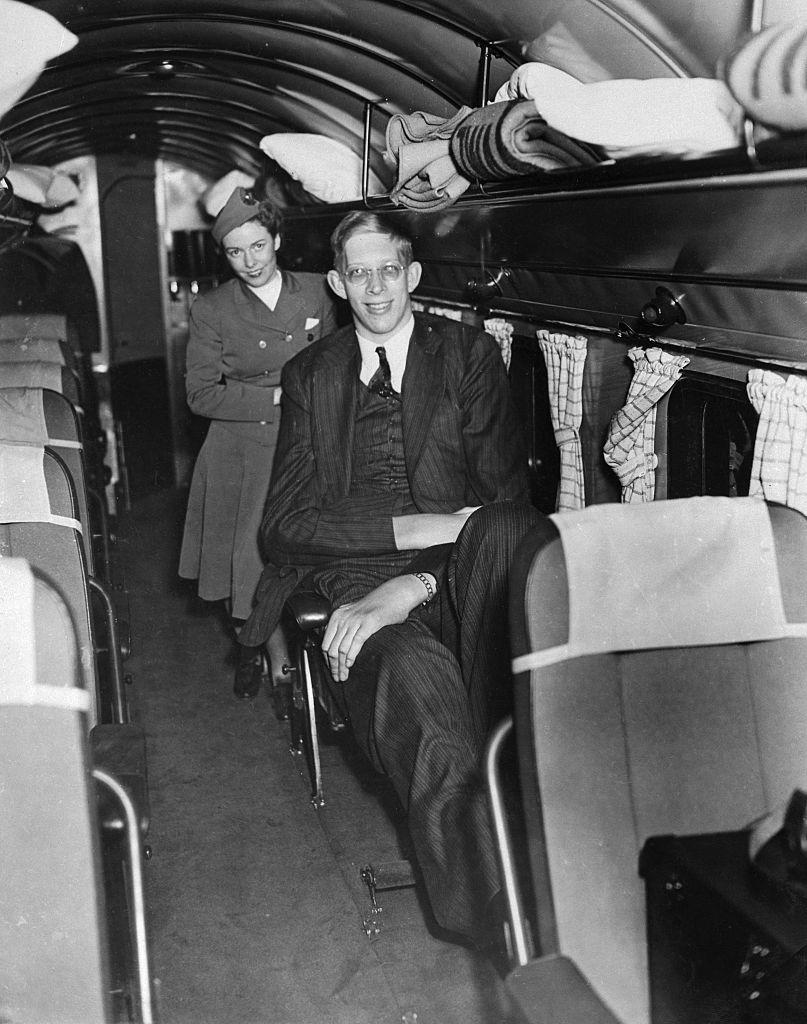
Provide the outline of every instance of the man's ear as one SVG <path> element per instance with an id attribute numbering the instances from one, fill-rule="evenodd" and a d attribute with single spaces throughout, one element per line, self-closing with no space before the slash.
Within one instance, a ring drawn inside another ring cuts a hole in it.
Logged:
<path id="1" fill-rule="evenodd" d="M 328 271 L 327 275 L 327 280 L 332 290 L 341 298 L 346 299 L 347 295 L 341 275 L 335 270 L 333 269 Z"/>
<path id="2" fill-rule="evenodd" d="M 418 261 L 414 261 L 407 267 L 407 288 L 410 293 L 416 288 L 420 281 L 422 273 L 422 266 Z"/>

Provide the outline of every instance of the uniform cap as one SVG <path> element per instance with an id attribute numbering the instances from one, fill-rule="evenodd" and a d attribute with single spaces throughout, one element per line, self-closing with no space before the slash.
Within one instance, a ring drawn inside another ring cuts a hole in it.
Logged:
<path id="1" fill-rule="evenodd" d="M 259 201 L 250 190 L 239 186 L 235 188 L 216 218 L 211 228 L 211 232 L 216 242 L 221 245 L 224 237 L 232 230 L 257 217 L 259 212 Z"/>

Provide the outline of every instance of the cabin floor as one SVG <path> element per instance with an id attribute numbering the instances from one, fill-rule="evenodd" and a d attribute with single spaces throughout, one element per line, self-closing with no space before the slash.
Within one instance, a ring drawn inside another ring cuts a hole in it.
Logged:
<path id="1" fill-rule="evenodd" d="M 163 1024 L 506 1024 L 511 1021 L 504 986 L 490 964 L 475 952 L 434 936 L 425 899 L 417 887 L 380 892 L 380 932 L 367 936 L 364 926 L 372 905 L 360 873 L 363 866 L 398 860 L 406 846 L 400 808 L 384 780 L 371 771 L 344 736 L 323 746 L 326 807 L 313 808 L 305 765 L 290 753 L 288 722 L 277 721 L 267 692 L 250 702 L 232 696 L 232 641 L 219 608 L 196 598 L 194 585 L 176 576 L 185 493 L 168 489 L 139 498 L 119 517 L 114 557 L 117 580 L 128 595 L 133 651 L 125 667 L 134 679 L 129 694 L 134 719 L 146 727 L 153 857 L 146 866 L 148 908 L 158 1019 Z"/>

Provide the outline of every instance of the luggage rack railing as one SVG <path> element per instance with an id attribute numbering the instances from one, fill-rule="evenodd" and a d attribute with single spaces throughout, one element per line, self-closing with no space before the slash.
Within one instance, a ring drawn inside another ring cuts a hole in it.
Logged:
<path id="1" fill-rule="evenodd" d="M 373 113 L 383 100 L 365 100 L 363 111 L 362 169 L 361 180 L 362 203 L 367 209 L 389 202 L 390 193 L 369 194 L 370 164 L 370 143 Z M 484 106 L 489 100 L 491 60 L 495 57 L 512 62 L 501 48 L 504 41 L 496 41 L 485 39 L 477 39 L 476 43 L 480 50 L 480 62 L 476 106 Z"/>
<path id="2" fill-rule="evenodd" d="M 363 122 L 361 192 L 361 203 L 368 209 L 390 204 L 390 192 L 370 194 L 371 141 L 373 114 L 387 100 L 379 98 L 375 100 L 365 99 L 363 107 Z M 733 161 L 737 166 L 727 169 L 736 173 L 766 170 L 766 163 L 758 154 L 756 136 L 757 123 L 746 115 L 742 125 L 742 138 L 735 150 L 725 151 L 734 154 Z M 493 57 L 511 60 L 501 48 L 506 40 L 497 41 L 480 39 L 476 41 L 481 51 L 476 106 L 485 106 L 489 101 L 491 61 Z M 667 64 L 676 75 L 685 78 L 686 70 L 637 26 L 597 0 L 589 1 L 617 20 Z M 752 0 L 749 16 L 749 32 L 758 32 L 763 28 L 765 0 Z M 672 160 L 664 166 L 670 168 L 669 181 L 676 181 L 689 175 L 681 174 L 681 161 Z M 567 181 L 577 173 L 564 171 L 551 176 L 552 187 L 538 191 L 555 192 L 558 178 Z M 476 182 L 478 196 L 469 198 L 479 200 L 491 197 L 484 182 Z M 577 186 L 576 190 L 587 191 L 586 182 Z M 657 183 L 655 176 L 651 174 L 648 183 Z M 605 184 L 616 186 L 622 183 L 618 180 Z M 648 168 L 657 166 L 655 161 L 647 164 Z M 680 173 L 674 173 L 677 166 Z M 506 192 L 508 183 L 504 183 Z"/>

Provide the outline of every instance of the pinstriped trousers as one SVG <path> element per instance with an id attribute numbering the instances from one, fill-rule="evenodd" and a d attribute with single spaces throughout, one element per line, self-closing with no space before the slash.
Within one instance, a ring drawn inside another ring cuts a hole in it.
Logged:
<path id="1" fill-rule="evenodd" d="M 409 831 L 436 920 L 444 929 L 472 939 L 484 933 L 488 903 L 500 886 L 481 770 L 484 744 L 489 727 L 508 708 L 511 691 L 510 658 L 507 625 L 507 582 L 513 554 L 523 535 L 542 518 L 532 506 L 500 503 L 483 507 L 470 518 L 450 553 L 447 585 L 432 606 L 416 610 L 405 622 L 385 627 L 365 643 L 343 687 L 356 739 L 376 769 L 389 777 L 407 813 Z"/>

